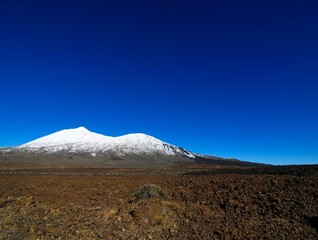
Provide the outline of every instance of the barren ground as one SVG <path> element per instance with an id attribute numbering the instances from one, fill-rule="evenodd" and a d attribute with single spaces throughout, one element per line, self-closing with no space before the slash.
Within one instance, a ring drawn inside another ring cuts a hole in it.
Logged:
<path id="1" fill-rule="evenodd" d="M 206 172 L 195 175 L 184 175 L 184 172 L 175 170 L 168 171 L 162 170 L 79 170 L 15 171 L 11 172 L 5 171 L 0 172 L 0 239 L 318 239 L 318 181 L 317 166 L 309 168 L 308 175 L 304 169 L 298 174 L 284 172 L 284 175 L 263 173 L 255 174 L 250 170 L 249 174 L 244 174 L 244 171 L 233 173 Z M 137 189 L 147 183 L 159 184 L 168 194 L 171 200 L 153 199 L 138 201 L 132 195 Z"/>

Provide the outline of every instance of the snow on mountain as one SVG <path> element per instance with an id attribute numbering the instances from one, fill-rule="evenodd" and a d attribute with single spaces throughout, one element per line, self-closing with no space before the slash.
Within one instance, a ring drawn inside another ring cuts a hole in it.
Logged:
<path id="1" fill-rule="evenodd" d="M 117 137 L 112 137 L 92 132 L 83 127 L 72 129 L 66 129 L 40 138 L 22 145 L 18 147 L 19 149 L 34 152 L 39 152 L 52 153 L 64 151 L 78 153 L 92 153 L 92 155 L 96 155 L 96 153 L 103 154 L 111 153 L 120 156 L 131 154 L 136 154 L 140 155 L 144 154 L 149 155 L 178 155 L 195 158 L 195 155 L 188 151 L 170 144 L 164 142 L 148 135 L 139 133 L 126 135 Z"/>
<path id="2" fill-rule="evenodd" d="M 46 136 L 37 139 L 33 141 L 27 143 L 21 146 L 22 147 L 38 148 L 58 145 L 83 143 L 84 144 L 88 143 L 95 144 L 111 142 L 113 138 L 111 137 L 104 136 L 104 135 L 91 132 L 85 128 L 83 127 L 78 127 L 80 128 L 62 130 Z"/>

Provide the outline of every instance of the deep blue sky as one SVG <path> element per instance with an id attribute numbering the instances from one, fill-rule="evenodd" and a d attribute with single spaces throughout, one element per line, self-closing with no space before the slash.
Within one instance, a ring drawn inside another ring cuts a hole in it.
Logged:
<path id="1" fill-rule="evenodd" d="M 26 1 L 2 0 L 0 7 L 0 147 L 18 145 L 62 129 L 83 126 L 92 131 L 114 136 L 137 132 L 143 132 L 195 152 L 252 161 L 277 164 L 291 164 L 318 163 L 318 1 L 220 1 L 138 1 Z"/>

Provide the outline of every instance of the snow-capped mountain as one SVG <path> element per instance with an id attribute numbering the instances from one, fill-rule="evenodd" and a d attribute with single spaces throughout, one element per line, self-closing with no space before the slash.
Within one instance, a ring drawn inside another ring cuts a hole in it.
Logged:
<path id="1" fill-rule="evenodd" d="M 112 137 L 92 132 L 83 127 L 72 129 L 66 129 L 40 138 L 17 147 L 0 148 L 0 169 L 33 169 L 88 168 L 137 168 L 188 167 L 193 168 L 207 166 L 218 168 L 225 167 L 246 167 L 255 166 L 255 164 L 240 161 L 233 159 L 226 159 L 218 157 L 200 155 L 192 153 L 186 150 L 162 141 L 148 135 L 139 133 L 126 135 L 117 137 Z"/>
<path id="2" fill-rule="evenodd" d="M 120 157 L 128 155 L 168 156 L 179 156 L 191 158 L 195 158 L 195 154 L 192 153 L 181 148 L 164 142 L 148 135 L 139 133 L 126 135 L 117 137 L 112 137 L 92 132 L 83 127 L 72 129 L 66 129 L 40 138 L 17 147 L 19 151 L 33 152 L 38 153 L 57 153 L 61 152 L 74 153 L 89 153 L 93 156 L 100 155 L 111 155 Z"/>

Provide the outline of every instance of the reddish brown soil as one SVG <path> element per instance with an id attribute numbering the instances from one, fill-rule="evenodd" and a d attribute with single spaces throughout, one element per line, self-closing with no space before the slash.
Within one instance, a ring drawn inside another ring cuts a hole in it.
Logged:
<path id="1" fill-rule="evenodd" d="M 68 174 L 62 175 L 24 175 L 20 173 L 16 175 L 4 174 L 0 176 L 0 239 L 318 239 L 317 225 L 318 211 L 318 175 L 298 176 L 224 174 L 203 176 L 159 175 L 132 176 L 89 176 L 82 174 L 76 176 Z M 136 201 L 132 195 L 141 186 L 148 183 L 158 184 L 169 194 L 170 200 L 155 199 Z"/>

